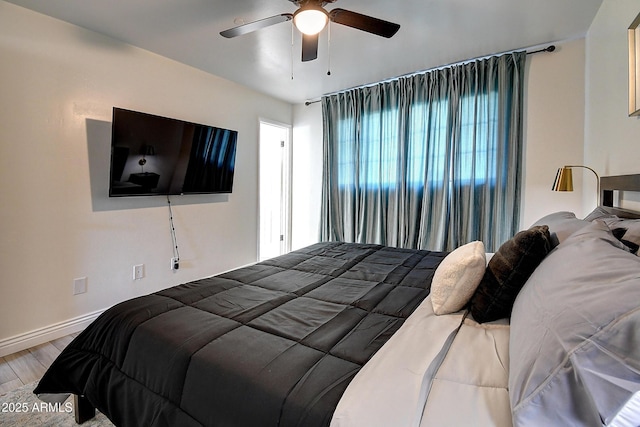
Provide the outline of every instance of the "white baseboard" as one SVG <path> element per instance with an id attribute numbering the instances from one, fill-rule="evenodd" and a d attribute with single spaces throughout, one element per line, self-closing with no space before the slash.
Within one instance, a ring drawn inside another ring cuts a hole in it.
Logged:
<path id="1" fill-rule="evenodd" d="M 22 334 L 0 340 L 0 357 L 15 353 L 62 337 L 83 330 L 101 314 L 105 310 L 101 310 L 41 328 Z"/>

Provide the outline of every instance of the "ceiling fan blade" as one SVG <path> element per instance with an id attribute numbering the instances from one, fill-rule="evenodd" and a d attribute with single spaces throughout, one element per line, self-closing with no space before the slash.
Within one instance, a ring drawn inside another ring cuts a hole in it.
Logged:
<path id="1" fill-rule="evenodd" d="M 266 18 L 242 25 L 220 32 L 220 35 L 227 38 L 231 38 L 249 33 L 272 25 L 291 20 L 294 15 L 287 13 L 284 14 L 277 15 L 267 18 Z"/>
<path id="2" fill-rule="evenodd" d="M 400 27 L 400 25 L 394 23 L 340 8 L 337 8 L 330 11 L 329 15 L 331 20 L 336 23 L 344 25 L 384 37 L 389 38 L 396 34 Z"/>
<path id="3" fill-rule="evenodd" d="M 302 61 L 304 62 L 314 60 L 317 58 L 318 50 L 318 34 L 310 35 L 302 34 Z"/>

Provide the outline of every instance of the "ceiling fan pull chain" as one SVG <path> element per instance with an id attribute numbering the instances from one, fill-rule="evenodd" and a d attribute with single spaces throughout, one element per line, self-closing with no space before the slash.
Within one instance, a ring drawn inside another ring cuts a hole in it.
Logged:
<path id="1" fill-rule="evenodd" d="M 291 76 L 291 80 L 294 80 L 294 58 L 293 60 L 294 52 L 294 25 L 292 20 L 291 29 L 291 49 L 290 56 Z"/>
<path id="2" fill-rule="evenodd" d="M 328 46 L 327 52 L 328 60 L 328 66 L 327 75 L 330 76 L 331 74 L 331 21 L 329 21 L 328 24 L 327 34 Z"/>

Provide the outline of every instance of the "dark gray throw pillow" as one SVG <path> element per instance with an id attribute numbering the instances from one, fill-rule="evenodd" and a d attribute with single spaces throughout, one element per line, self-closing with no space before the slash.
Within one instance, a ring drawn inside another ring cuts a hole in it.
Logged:
<path id="1" fill-rule="evenodd" d="M 616 230 L 622 228 L 626 230 L 622 237 L 616 235 L 619 239 L 623 239 L 636 245 L 640 245 L 640 219 L 634 219 L 620 218 L 613 216 L 615 217 L 603 218 L 602 221 L 612 230 Z"/>
<path id="2" fill-rule="evenodd" d="M 624 237 L 628 230 L 625 228 L 614 228 L 616 229 L 611 229 L 611 233 L 624 245 L 626 250 L 633 254 L 637 254 L 639 248 L 640 250 L 640 246 L 632 241 L 625 239 Z"/>
<path id="3" fill-rule="evenodd" d="M 548 226 L 540 225 L 520 232 L 501 246 L 489 262 L 483 278 L 470 301 L 470 311 L 476 321 L 481 323 L 509 317 L 515 300 L 520 290 L 536 268 L 552 248 L 551 239 Z"/>

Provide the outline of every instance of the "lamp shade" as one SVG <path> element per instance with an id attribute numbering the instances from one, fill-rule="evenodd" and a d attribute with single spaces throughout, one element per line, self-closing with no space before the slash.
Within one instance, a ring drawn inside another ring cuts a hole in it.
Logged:
<path id="1" fill-rule="evenodd" d="M 150 156 L 155 155 L 155 148 L 153 145 L 143 144 L 140 148 L 140 154 L 144 156 Z"/>
<path id="2" fill-rule="evenodd" d="M 600 202 L 600 180 L 599 176 L 595 170 L 587 166 L 581 165 L 566 165 L 563 167 L 558 169 L 555 180 L 553 184 L 552 191 L 573 191 L 573 185 L 572 168 L 582 168 L 587 169 L 593 173 L 596 179 L 596 186 L 597 190 L 596 197 L 598 207 Z"/>
<path id="3" fill-rule="evenodd" d="M 558 169 L 554 183 L 552 189 L 554 191 L 573 191 L 573 186 L 572 169 L 569 167 L 563 167 Z"/>
<path id="4" fill-rule="evenodd" d="M 294 13 L 293 22 L 298 30 L 307 35 L 313 35 L 317 34 L 324 29 L 328 21 L 328 16 L 322 7 L 310 6 L 299 9 Z"/>

